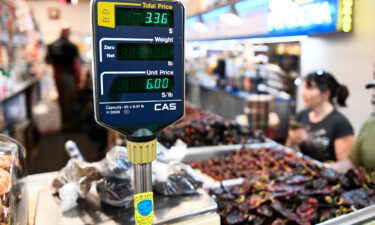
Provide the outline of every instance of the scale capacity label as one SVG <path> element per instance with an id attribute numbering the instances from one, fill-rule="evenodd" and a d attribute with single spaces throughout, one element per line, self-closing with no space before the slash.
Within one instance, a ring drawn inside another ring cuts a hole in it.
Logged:
<path id="1" fill-rule="evenodd" d="M 134 195 L 135 218 L 136 225 L 151 225 L 153 224 L 154 214 L 153 199 L 153 195 L 152 191 L 147 193 L 143 193 Z"/>

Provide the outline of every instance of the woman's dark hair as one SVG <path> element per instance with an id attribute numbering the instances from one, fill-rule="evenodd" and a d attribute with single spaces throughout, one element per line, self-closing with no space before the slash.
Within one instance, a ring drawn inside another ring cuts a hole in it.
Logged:
<path id="1" fill-rule="evenodd" d="M 317 70 L 307 75 L 305 79 L 306 83 L 309 88 L 316 86 L 321 92 L 329 91 L 330 93 L 330 102 L 334 105 L 336 101 L 339 106 L 346 107 L 346 101 L 349 96 L 349 92 L 348 88 L 344 85 L 339 84 L 338 82 L 333 75 L 323 70 Z"/>

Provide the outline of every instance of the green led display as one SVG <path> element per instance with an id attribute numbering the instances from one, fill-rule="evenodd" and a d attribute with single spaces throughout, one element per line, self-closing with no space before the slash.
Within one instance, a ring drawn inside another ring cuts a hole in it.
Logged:
<path id="1" fill-rule="evenodd" d="M 121 61 L 124 60 L 165 60 L 174 61 L 174 44 L 152 44 L 130 43 L 117 43 L 117 59 Z"/>
<path id="2" fill-rule="evenodd" d="M 119 96 L 117 95 L 127 93 L 160 92 L 173 92 L 174 88 L 174 76 L 121 76 L 114 79 L 110 88 L 110 95 Z"/>
<path id="3" fill-rule="evenodd" d="M 116 22 L 116 26 L 144 26 L 167 27 L 174 27 L 174 18 L 173 11 L 163 10 L 136 9 L 130 8 L 116 8 L 115 14 Z"/>

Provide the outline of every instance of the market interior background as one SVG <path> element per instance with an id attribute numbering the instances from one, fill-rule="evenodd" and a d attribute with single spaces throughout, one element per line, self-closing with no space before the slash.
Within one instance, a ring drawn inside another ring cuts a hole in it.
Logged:
<path id="1" fill-rule="evenodd" d="M 348 103 L 350 107 L 340 110 L 349 118 L 357 134 L 360 127 L 373 112 L 371 101 L 371 93 L 363 87 L 375 76 L 375 30 L 373 26 L 375 19 L 375 0 L 363 0 L 355 2 L 353 10 L 353 30 L 349 33 L 336 33 L 267 38 L 263 37 L 234 39 L 236 37 L 251 36 L 263 28 L 257 23 L 260 14 L 258 10 L 270 1 L 246 1 L 254 3 L 249 10 L 252 20 L 244 21 L 242 26 L 213 26 L 217 31 L 199 32 L 194 29 L 202 14 L 237 1 L 183 0 L 187 11 L 187 72 L 189 83 L 187 98 L 194 104 L 230 119 L 240 121 L 247 120 L 245 107 L 251 108 L 249 104 L 222 92 L 211 96 L 212 70 L 211 65 L 216 62 L 219 56 L 233 59 L 233 64 L 243 63 L 243 67 L 232 71 L 234 77 L 232 86 L 235 91 L 251 92 L 252 87 L 246 85 L 246 77 L 254 73 L 268 72 L 275 77 L 265 84 L 263 90 L 255 90 L 259 94 L 270 91 L 278 101 L 270 107 L 281 119 L 280 125 L 271 134 L 273 138 L 281 142 L 285 141 L 288 119 L 295 111 L 303 107 L 302 102 L 298 100 L 298 77 L 318 68 L 323 68 L 336 75 L 342 83 L 348 85 L 351 93 Z M 26 73 L 22 76 L 10 81 L 7 76 L 0 76 L 1 81 L 8 81 L 0 83 L 0 109 L 8 112 L 7 117 L 0 119 L 1 132 L 15 137 L 24 144 L 28 152 L 29 174 L 60 170 L 69 159 L 63 146 L 67 140 L 75 141 L 87 161 L 93 161 L 101 159 L 110 145 L 120 143 L 116 135 L 107 135 L 107 131 L 97 126 L 93 120 L 90 91 L 90 77 L 87 81 L 87 88 L 82 96 L 78 126 L 75 130 L 62 131 L 59 108 L 56 102 L 57 94 L 54 86 L 52 69 L 44 63 L 45 46 L 58 38 L 62 23 L 70 25 L 72 33 L 71 40 L 78 45 L 83 62 L 82 72 L 90 76 L 91 65 L 89 0 L 81 0 L 76 4 L 68 4 L 55 0 L 28 0 L 20 5 L 24 7 L 26 36 L 31 37 L 33 45 L 26 45 L 30 48 L 28 64 L 32 61 L 34 65 L 32 75 Z M 2 72 L 17 73 L 17 71 L 6 71 L 8 59 L 2 55 L 0 61 Z M 15 93 L 9 88 L 25 84 L 25 86 Z M 0 50 L 7 46 L 0 36 Z M 279 66 L 263 65 L 267 60 Z M 201 84 L 207 84 L 208 88 L 199 90 Z M 9 94 L 17 97 L 8 102 Z M 217 104 L 218 99 L 224 101 Z M 251 71 L 247 68 L 256 68 Z M 210 16 L 215 17 L 214 12 Z M 15 47 L 19 44 L 15 41 Z"/>

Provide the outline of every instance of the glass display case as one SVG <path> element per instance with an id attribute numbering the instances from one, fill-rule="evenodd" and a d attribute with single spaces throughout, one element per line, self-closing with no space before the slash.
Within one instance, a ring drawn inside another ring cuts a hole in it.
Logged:
<path id="1" fill-rule="evenodd" d="M 2 135 L 0 135 L 0 224 L 11 225 L 22 225 L 27 224 L 27 197 L 25 181 L 26 183 L 26 167 L 25 162 L 26 152 L 23 146 L 15 140 Z"/>

